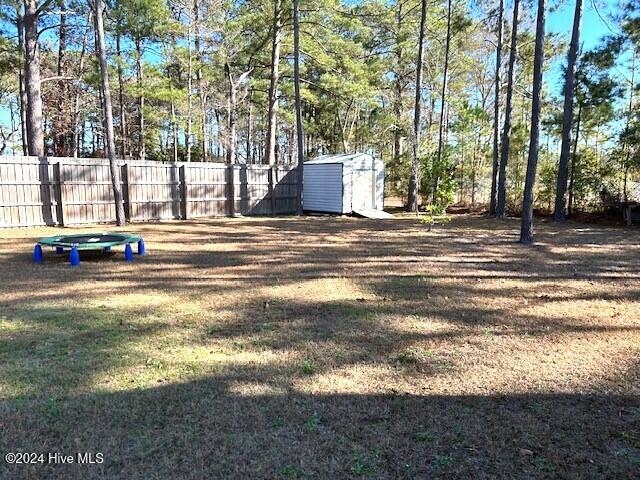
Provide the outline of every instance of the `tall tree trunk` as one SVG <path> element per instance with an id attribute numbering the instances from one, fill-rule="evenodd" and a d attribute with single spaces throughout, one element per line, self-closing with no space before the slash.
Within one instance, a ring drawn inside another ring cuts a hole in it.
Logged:
<path id="1" fill-rule="evenodd" d="M 472 174 L 471 195 L 471 204 L 472 208 L 475 205 L 476 201 L 476 177 L 477 173 L 476 166 L 475 154 L 474 152 L 474 157 L 472 165 Z"/>
<path id="2" fill-rule="evenodd" d="M 58 84 L 56 103 L 56 113 L 54 114 L 52 131 L 53 143 L 53 151 L 56 156 L 66 156 L 67 152 L 67 145 L 68 131 L 66 127 L 66 104 L 68 87 L 66 81 L 61 79 Z M 66 45 L 67 34 L 65 5 L 64 0 L 58 0 L 57 5 L 60 10 L 59 17 L 58 57 L 57 62 L 57 76 L 61 77 L 65 75 L 65 67 Z"/>
<path id="3" fill-rule="evenodd" d="M 95 0 L 96 53 L 100 67 L 101 79 L 102 103 L 106 138 L 105 145 L 106 153 L 109 160 L 111 179 L 115 203 L 117 225 L 121 226 L 125 224 L 125 216 L 123 202 L 123 197 L 119 180 L 118 167 L 115 157 L 115 144 L 113 118 L 110 87 L 109 88 L 108 69 L 104 36 L 103 13 L 104 7 L 103 0 Z"/>
<path id="4" fill-rule="evenodd" d="M 200 104 L 201 127 L 200 132 L 200 144 L 202 151 L 202 160 L 206 162 L 208 159 L 208 147 L 206 127 L 206 94 L 203 83 L 202 68 L 203 61 L 201 47 L 201 34 L 200 11 L 200 0 L 194 0 L 193 10 L 194 14 L 195 40 L 195 45 L 197 65 L 196 72 L 196 79 Z"/>
<path id="5" fill-rule="evenodd" d="M 447 21 L 447 27 L 445 47 L 445 59 L 442 88 L 439 133 L 437 157 L 437 164 L 434 164 L 432 171 L 433 182 L 432 203 L 437 204 L 437 193 L 439 180 L 438 175 L 438 168 L 441 168 L 443 146 L 447 128 L 447 122 L 445 122 L 445 110 L 448 80 L 449 58 L 451 34 L 452 0 L 448 0 Z"/>
<path id="6" fill-rule="evenodd" d="M 252 148 L 253 142 L 253 113 L 252 96 L 250 93 L 249 100 L 247 120 L 247 129 L 246 148 L 247 164 L 253 164 L 253 152 Z"/>
<path id="7" fill-rule="evenodd" d="M 121 152 L 122 158 L 126 159 L 129 157 L 127 125 L 126 118 L 126 108 L 124 100 L 124 83 L 122 63 L 123 61 L 121 47 L 121 35 L 119 25 L 116 32 L 116 46 L 117 66 L 118 84 L 119 106 L 120 123 L 121 145 Z"/>
<path id="8" fill-rule="evenodd" d="M 139 129 L 138 134 L 138 147 L 137 158 L 144 161 L 146 157 L 145 136 L 145 120 L 144 116 L 145 100 L 145 95 L 143 89 L 143 79 L 142 50 L 141 41 L 137 38 L 135 42 L 136 54 L 137 84 L 139 91 L 138 106 L 139 112 L 138 125 Z"/>
<path id="9" fill-rule="evenodd" d="M 272 166 L 275 162 L 275 156 L 277 132 L 278 89 L 280 48 L 281 42 L 281 33 L 282 29 L 281 22 L 282 13 L 281 8 L 281 0 L 275 0 L 274 4 L 273 43 L 272 41 L 271 63 L 270 86 L 269 88 L 268 123 L 265 152 L 266 163 Z"/>
<path id="10" fill-rule="evenodd" d="M 270 78 L 268 114 L 268 128 L 266 140 L 266 158 L 267 162 L 271 167 L 277 163 L 278 159 L 279 149 L 277 143 L 277 120 L 278 98 L 279 60 L 280 55 L 281 33 L 281 0 L 274 0 L 274 19 Z M 275 170 L 272 169 L 270 174 L 269 189 L 271 211 L 274 215 L 276 211 L 275 184 Z"/>
<path id="11" fill-rule="evenodd" d="M 215 146 L 216 158 L 219 159 L 223 156 L 222 141 L 222 132 L 223 126 L 221 121 L 221 117 L 219 109 L 214 108 L 214 116 L 216 124 L 216 142 Z"/>
<path id="12" fill-rule="evenodd" d="M 582 104 L 580 103 L 578 107 L 578 112 L 576 121 L 576 125 L 575 138 L 573 144 L 573 151 L 571 157 L 571 169 L 569 182 L 568 195 L 568 213 L 569 215 L 573 213 L 574 194 L 574 184 L 575 174 L 577 159 L 577 153 L 580 130 L 581 121 L 582 113 Z"/>
<path id="13" fill-rule="evenodd" d="M 78 157 L 80 143 L 80 124 L 80 118 L 81 114 L 80 110 L 81 104 L 81 88 L 76 85 L 75 92 L 73 123 L 72 153 L 74 158 Z M 85 30 L 83 34 L 77 77 L 79 78 L 83 76 L 84 70 L 85 58 L 88 36 L 90 30 L 90 26 L 93 18 L 93 12 L 90 11 L 87 16 L 87 21 Z"/>
<path id="14" fill-rule="evenodd" d="M 27 120 L 27 107 L 28 101 L 25 86 L 24 68 L 20 68 L 18 77 L 19 83 L 20 116 L 21 120 L 21 136 L 23 155 L 28 155 L 28 143 Z M 21 59 L 22 64 L 24 64 L 25 58 L 24 32 L 23 25 L 23 15 L 20 8 L 20 4 L 16 2 L 16 20 L 18 39 L 19 58 Z"/>
<path id="15" fill-rule="evenodd" d="M 507 92 L 504 122 L 499 170 L 498 189 L 498 200 L 496 208 L 496 217 L 503 218 L 506 214 L 506 184 L 507 166 L 510 150 L 511 120 L 513 92 L 513 87 L 515 79 L 515 68 L 517 49 L 517 38 L 519 11 L 520 0 L 514 0 L 512 30 L 509 62 Z"/>
<path id="16" fill-rule="evenodd" d="M 18 129 L 16 126 L 15 117 L 14 104 L 10 101 L 8 106 L 9 110 L 9 114 L 10 128 L 9 132 L 5 134 L 0 127 L 0 156 L 4 154 L 8 145 L 8 141 L 10 141 L 12 137 Z M 15 150 L 12 146 L 12 155 L 15 156 Z"/>
<path id="17" fill-rule="evenodd" d="M 624 166 L 623 187 L 623 202 L 628 202 L 628 178 L 630 166 L 628 164 Z"/>
<path id="18" fill-rule="evenodd" d="M 541 95 L 543 79 L 545 12 L 546 0 L 538 0 L 538 5 L 534 59 L 533 88 L 530 140 L 525 185 L 523 197 L 520 242 L 528 244 L 533 242 L 533 212 L 534 190 L 538 158 L 541 103 Z"/>
<path id="19" fill-rule="evenodd" d="M 300 89 L 300 38 L 299 15 L 299 0 L 293 0 L 294 47 L 294 78 L 295 100 L 296 122 L 297 163 L 297 215 L 303 215 L 303 204 L 304 154 L 303 140 L 304 136 L 302 118 L 302 111 Z"/>
<path id="20" fill-rule="evenodd" d="M 172 134 L 173 140 L 172 144 L 173 150 L 173 161 L 176 162 L 178 161 L 178 128 L 176 116 L 176 110 L 174 102 L 172 100 L 171 105 L 171 110 L 172 130 Z"/>
<path id="21" fill-rule="evenodd" d="M 631 76 L 629 84 L 629 100 L 627 109 L 625 130 L 628 130 L 632 119 L 633 114 L 635 85 L 636 61 L 636 50 L 634 46 L 631 55 L 631 66 L 630 68 Z M 625 167 L 623 190 L 623 198 L 624 202 L 628 202 L 628 176 L 630 167 L 631 149 L 628 141 L 626 139 L 624 142 L 625 155 L 625 159 L 624 163 Z"/>
<path id="22" fill-rule="evenodd" d="M 430 137 L 432 130 L 434 122 L 435 103 L 435 99 L 432 95 L 428 104 L 428 109 L 427 120 L 426 131 L 427 137 Z"/>
<path id="23" fill-rule="evenodd" d="M 498 24 L 496 50 L 495 95 L 494 104 L 493 141 L 493 159 L 490 200 L 490 206 L 489 211 L 490 215 L 495 215 L 496 211 L 497 197 L 497 184 L 500 155 L 499 151 L 500 145 L 500 135 L 499 131 L 500 117 L 500 101 L 501 79 L 502 48 L 503 32 L 504 0 L 499 0 L 498 15 Z"/>
<path id="24" fill-rule="evenodd" d="M 478 151 L 481 139 L 480 138 L 481 134 L 479 130 L 475 143 L 474 143 L 472 153 L 472 180 L 471 203 L 473 207 L 476 203 L 477 179 L 477 175 L 478 169 L 482 166 L 483 162 L 482 158 L 478 162 Z"/>
<path id="25" fill-rule="evenodd" d="M 91 121 L 91 139 L 92 155 L 90 156 L 95 156 L 96 150 L 97 152 L 96 132 L 95 121 Z"/>
<path id="26" fill-rule="evenodd" d="M 413 212 L 418 213 L 418 191 L 420 179 L 420 161 L 419 157 L 420 137 L 421 106 L 422 104 L 422 77 L 424 50 L 424 36 L 426 20 L 427 0 L 421 0 L 421 17 L 419 35 L 419 44 L 416 71 L 416 86 L 414 108 L 414 120 L 412 140 L 412 154 L 413 152 L 411 173 L 409 183 L 408 201 L 407 210 Z"/>
<path id="27" fill-rule="evenodd" d="M 227 162 L 233 164 L 237 163 L 237 94 L 239 86 L 243 84 L 254 68 L 250 68 L 239 76 L 235 81 L 231 72 L 231 68 L 228 62 L 224 63 L 224 72 L 227 79 L 228 87 L 227 112 Z"/>
<path id="28" fill-rule="evenodd" d="M 563 221 L 566 217 L 566 195 L 568 176 L 570 150 L 572 141 L 571 136 L 573 117 L 573 107 L 575 87 L 575 68 L 578 52 L 580 37 L 580 28 L 582 13 L 582 0 L 576 0 L 573 24 L 573 29 L 567 59 L 567 66 L 565 76 L 562 140 L 560 157 L 558 169 L 556 194 L 554 216 L 554 221 Z"/>
<path id="29" fill-rule="evenodd" d="M 401 45 L 401 40 L 399 35 L 402 24 L 402 2 L 398 2 L 397 8 L 396 25 L 397 32 L 395 54 L 397 64 L 394 81 L 395 95 L 393 101 L 394 115 L 398 123 L 394 130 L 394 139 L 393 152 L 394 164 L 399 165 L 402 152 L 402 129 L 401 129 L 403 110 L 403 89 L 401 71 L 404 51 Z"/>
<path id="30" fill-rule="evenodd" d="M 460 163 L 460 171 L 459 186 L 458 191 L 459 203 L 462 204 L 464 195 L 464 190 L 465 160 L 465 156 L 464 141 L 462 138 L 460 141 L 461 152 L 460 155 L 461 158 Z"/>
<path id="31" fill-rule="evenodd" d="M 193 61 L 191 37 L 192 33 L 191 17 L 188 18 L 188 36 L 187 40 L 188 52 L 188 63 L 187 86 L 187 124 L 185 136 L 186 156 L 187 162 L 191 162 L 192 152 L 192 112 L 193 108 L 192 91 Z"/>
<path id="32" fill-rule="evenodd" d="M 232 77 L 230 67 L 226 62 L 224 68 L 228 83 L 227 124 L 228 129 L 227 146 L 227 163 L 234 164 L 236 161 L 236 108 L 237 98 L 236 87 Z"/>
<path id="33" fill-rule="evenodd" d="M 24 14 L 23 19 L 25 48 L 24 65 L 24 78 L 26 90 L 27 104 L 26 118 L 27 122 L 27 142 L 29 155 L 36 156 L 44 156 L 45 152 L 43 124 L 43 108 L 41 92 L 40 61 L 40 55 L 37 24 L 40 12 L 38 8 L 37 0 L 24 0 Z"/>

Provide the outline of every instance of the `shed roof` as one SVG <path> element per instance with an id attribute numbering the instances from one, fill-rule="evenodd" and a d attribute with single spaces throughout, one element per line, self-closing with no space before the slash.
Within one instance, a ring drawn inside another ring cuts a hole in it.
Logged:
<path id="1" fill-rule="evenodd" d="M 348 164 L 356 162 L 369 161 L 376 161 L 371 155 L 363 153 L 354 153 L 352 154 L 335 154 L 323 155 L 307 161 L 306 160 L 305 164 L 328 164 L 343 163 Z"/>

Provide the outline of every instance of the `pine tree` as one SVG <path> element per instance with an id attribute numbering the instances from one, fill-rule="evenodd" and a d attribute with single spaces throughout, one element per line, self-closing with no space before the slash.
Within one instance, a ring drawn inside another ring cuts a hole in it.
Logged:
<path id="1" fill-rule="evenodd" d="M 500 120 L 500 102 L 501 80 L 502 53 L 503 31 L 504 0 L 499 0 L 497 24 L 496 55 L 495 78 L 495 86 L 493 132 L 493 165 L 491 179 L 491 185 L 489 215 L 496 215 L 497 193 L 497 184 L 499 171 L 500 155 L 499 151 L 500 145 L 500 130 L 499 126 Z"/>
<path id="2" fill-rule="evenodd" d="M 555 206 L 554 215 L 554 220 L 559 221 L 564 221 L 566 214 L 566 194 L 569 168 L 569 157 L 572 140 L 571 138 L 573 118 L 573 110 L 575 86 L 575 67 L 578 55 L 578 51 L 580 38 L 580 26 L 582 15 L 582 0 L 576 0 L 571 41 L 567 57 L 567 66 L 565 75 L 564 98 L 564 106 L 562 128 L 562 138 L 561 151 L 558 169 Z M 577 136 L 575 140 L 577 143 Z"/>
<path id="3" fill-rule="evenodd" d="M 418 53 L 416 65 L 416 77 L 415 92 L 414 115 L 413 133 L 412 142 L 412 153 L 413 153 L 409 186 L 408 210 L 412 212 L 418 212 L 418 187 L 420 180 L 420 131 L 422 100 L 422 75 L 424 52 L 424 39 L 426 19 L 427 4 L 426 0 L 421 0 L 421 16 L 418 43 Z"/>
<path id="4" fill-rule="evenodd" d="M 517 42 L 520 0 L 514 0 L 511 42 L 510 49 L 508 76 L 508 82 L 507 86 L 504 124 L 502 136 L 502 144 L 499 168 L 498 189 L 498 199 L 496 209 L 496 216 L 501 218 L 506 216 L 506 194 L 507 172 L 507 164 L 509 159 L 511 136 L 511 119 L 513 104 L 513 99 L 515 76 L 515 67 L 517 51 Z"/>
<path id="5" fill-rule="evenodd" d="M 546 4 L 545 0 L 538 0 L 538 8 L 536 26 L 536 37 L 534 57 L 533 87 L 532 100 L 531 129 L 525 186 L 523 198 L 520 242 L 527 244 L 533 242 L 533 212 L 534 190 L 538 160 L 539 148 L 540 122 L 543 80 L 544 44 L 545 32 Z"/>
<path id="6" fill-rule="evenodd" d="M 115 155 L 115 145 L 113 117 L 111 99 L 111 93 L 109 83 L 109 74 L 106 53 L 103 19 L 103 15 L 104 7 L 103 0 L 94 0 L 94 8 L 96 48 L 96 54 L 100 69 L 101 91 L 106 139 L 105 145 L 107 157 L 109 161 L 111 180 L 115 203 L 116 221 L 117 225 L 121 226 L 125 224 L 125 214 L 123 204 L 123 198 Z"/>

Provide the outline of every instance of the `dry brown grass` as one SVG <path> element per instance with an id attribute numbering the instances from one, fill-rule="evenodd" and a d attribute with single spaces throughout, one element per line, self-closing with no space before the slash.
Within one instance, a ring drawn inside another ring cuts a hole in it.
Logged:
<path id="1" fill-rule="evenodd" d="M 125 264 L 120 255 L 101 259 L 86 258 L 76 270 L 48 251 L 44 265 L 31 264 L 30 253 L 34 239 L 60 230 L 46 229 L 0 230 L 0 452 L 104 452 L 104 465 L 0 465 L 1 478 L 568 478 L 637 478 L 640 474 L 640 343 L 639 236 L 636 229 L 540 224 L 535 247 L 515 244 L 516 223 L 458 215 L 451 224 L 429 232 L 411 216 L 382 221 L 330 217 L 223 219 L 130 226 L 145 236 L 150 255 Z"/>

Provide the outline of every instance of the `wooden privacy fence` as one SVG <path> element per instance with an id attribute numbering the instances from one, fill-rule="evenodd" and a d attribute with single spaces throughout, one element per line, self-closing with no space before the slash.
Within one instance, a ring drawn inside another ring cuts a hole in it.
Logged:
<path id="1" fill-rule="evenodd" d="M 149 161 L 118 160 L 118 164 L 127 220 L 132 222 L 168 219 L 182 219 L 240 214 L 247 215 L 291 214 L 296 211 L 296 196 L 297 180 L 295 166 L 233 165 L 218 163 L 165 163 Z M 104 159 L 82 159 L 47 157 L 24 157 L 0 156 L 0 227 L 85 224 L 92 223 L 115 222 L 115 209 L 108 161 Z"/>

